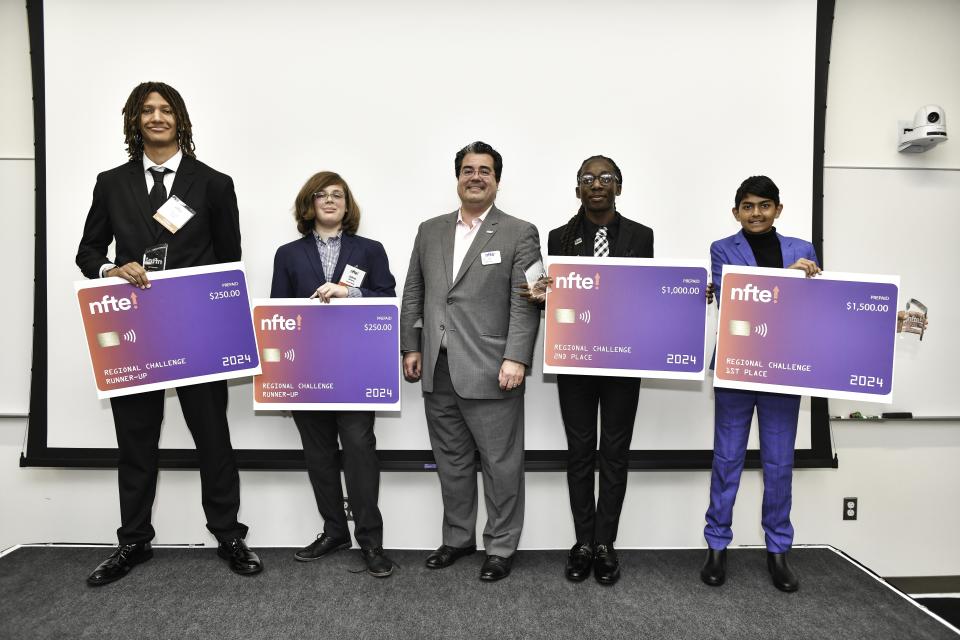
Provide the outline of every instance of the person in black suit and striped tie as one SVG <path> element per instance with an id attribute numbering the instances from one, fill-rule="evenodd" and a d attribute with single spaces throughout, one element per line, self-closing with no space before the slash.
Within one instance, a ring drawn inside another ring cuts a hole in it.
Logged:
<path id="1" fill-rule="evenodd" d="M 639 396 L 640 378 L 557 374 L 557 385 L 562 418 L 568 442 L 567 475 L 570 501 L 575 528 L 576 541 L 567 556 L 566 578 L 579 583 L 593 573 L 599 583 L 611 586 L 620 578 L 619 562 L 614 546 L 627 483 L 629 454 Z M 621 171 L 612 159 L 598 155 L 585 159 L 577 173 L 576 196 L 582 202 L 579 210 L 566 224 L 551 231 L 548 238 L 548 254 L 552 256 L 640 257 L 652 259 L 654 240 L 652 229 L 622 216 L 616 209 L 616 197 L 621 193 L 623 181 Z M 541 302 L 547 280 L 541 280 L 529 297 Z M 599 463 L 599 497 L 595 500 L 594 468 Z M 597 422 L 598 406 L 600 414 L 599 451 L 597 445 Z"/>

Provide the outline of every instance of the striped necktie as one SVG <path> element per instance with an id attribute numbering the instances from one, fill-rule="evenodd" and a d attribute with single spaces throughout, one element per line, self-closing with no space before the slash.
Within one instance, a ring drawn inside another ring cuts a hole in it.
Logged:
<path id="1" fill-rule="evenodd" d="M 594 257 L 607 257 L 609 254 L 609 244 L 607 234 L 607 227 L 603 226 L 598 228 L 595 238 L 594 245 Z"/>

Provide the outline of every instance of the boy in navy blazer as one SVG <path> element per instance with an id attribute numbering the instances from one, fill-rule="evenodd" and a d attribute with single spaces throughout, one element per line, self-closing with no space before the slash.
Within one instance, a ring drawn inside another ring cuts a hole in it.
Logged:
<path id="1" fill-rule="evenodd" d="M 390 271 L 387 256 L 381 243 L 356 235 L 360 220 L 360 208 L 344 179 L 336 173 L 323 170 L 308 179 L 295 200 L 294 215 L 302 238 L 281 246 L 276 252 L 271 293 L 274 298 L 316 298 L 326 303 L 335 297 L 395 297 L 395 280 Z M 340 476 L 341 458 L 338 454 L 338 437 L 342 447 L 342 462 L 350 504 L 355 520 L 355 536 L 370 575 L 382 578 L 391 576 L 394 564 L 383 553 L 383 524 L 378 502 L 380 476 L 374 429 L 374 411 L 292 411 L 293 417 L 301 436 L 308 474 L 325 528 L 317 539 L 295 553 L 295 559 L 304 562 L 317 560 L 351 546 Z M 337 335 L 329 335 L 329 341 L 339 340 Z"/>

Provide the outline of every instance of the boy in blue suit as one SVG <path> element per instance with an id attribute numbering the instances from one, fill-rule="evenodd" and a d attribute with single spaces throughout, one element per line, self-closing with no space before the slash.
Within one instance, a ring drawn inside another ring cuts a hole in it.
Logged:
<path id="1" fill-rule="evenodd" d="M 726 548 L 732 539 L 732 513 L 743 467 L 754 407 L 758 415 L 760 450 L 764 484 L 762 520 L 767 550 L 767 563 L 774 585 L 784 592 L 796 591 L 799 586 L 798 578 L 787 563 L 787 551 L 791 548 L 794 531 L 789 517 L 792 500 L 792 473 L 800 397 L 793 395 L 731 389 L 716 387 L 715 392 L 715 436 L 709 507 L 706 513 L 705 537 L 709 547 L 706 561 L 701 571 L 701 578 L 707 585 L 720 586 L 726 579 Z M 753 176 L 746 179 L 736 192 L 733 216 L 743 227 L 738 233 L 711 244 L 713 287 L 719 293 L 723 264 L 800 269 L 810 278 L 821 271 L 813 246 L 807 241 L 778 234 L 773 224 L 783 210 L 776 184 L 767 176 Z"/>

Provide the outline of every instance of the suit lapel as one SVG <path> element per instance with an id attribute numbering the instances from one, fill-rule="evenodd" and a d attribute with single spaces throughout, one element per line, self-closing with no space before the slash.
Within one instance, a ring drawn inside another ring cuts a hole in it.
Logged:
<path id="1" fill-rule="evenodd" d="M 756 259 L 742 230 L 734 236 L 734 248 L 739 254 L 743 265 L 755 267 L 757 266 Z"/>
<path id="2" fill-rule="evenodd" d="M 462 278 L 471 265 L 473 263 L 490 240 L 497 233 L 500 214 L 499 210 L 493 206 L 477 230 L 475 235 L 465 255 L 458 272 L 452 283 L 451 288 L 455 286 Z"/>
<path id="3" fill-rule="evenodd" d="M 633 257 L 633 249 L 634 237 L 631 227 L 625 223 L 621 215 L 616 243 L 614 249 L 611 253 L 611 257 Z"/>
<path id="4" fill-rule="evenodd" d="M 794 257 L 793 243 L 789 238 L 784 237 L 777 233 L 777 237 L 779 241 L 784 267 L 788 267 L 796 261 Z"/>
<path id="5" fill-rule="evenodd" d="M 131 161 L 128 167 L 127 184 L 132 202 L 134 202 L 137 210 L 136 214 L 141 220 L 148 235 L 155 243 L 159 240 L 161 232 L 166 229 L 153 219 L 154 210 L 152 212 L 145 180 L 142 163 Z"/>
<path id="6" fill-rule="evenodd" d="M 342 279 L 342 275 L 347 264 L 349 264 L 353 254 L 356 249 L 356 243 L 354 237 L 342 232 L 340 240 L 341 245 L 337 263 L 334 272 L 332 281 L 337 283 Z"/>
<path id="7" fill-rule="evenodd" d="M 170 195 L 175 195 L 186 203 L 187 201 L 187 195 L 194 183 L 196 170 L 196 159 L 183 155 L 179 166 L 175 175 Z"/>
<path id="8" fill-rule="evenodd" d="M 452 271 L 453 255 L 455 240 L 456 224 L 459 212 L 455 211 L 448 215 L 445 221 L 446 225 L 443 227 L 440 240 L 443 263 L 443 269 L 449 289 L 452 286 Z"/>
<path id="9" fill-rule="evenodd" d="M 300 245 L 306 256 L 307 260 L 311 267 L 316 277 L 316 281 L 321 284 L 326 282 L 314 235 L 312 231 L 301 239 Z"/>

